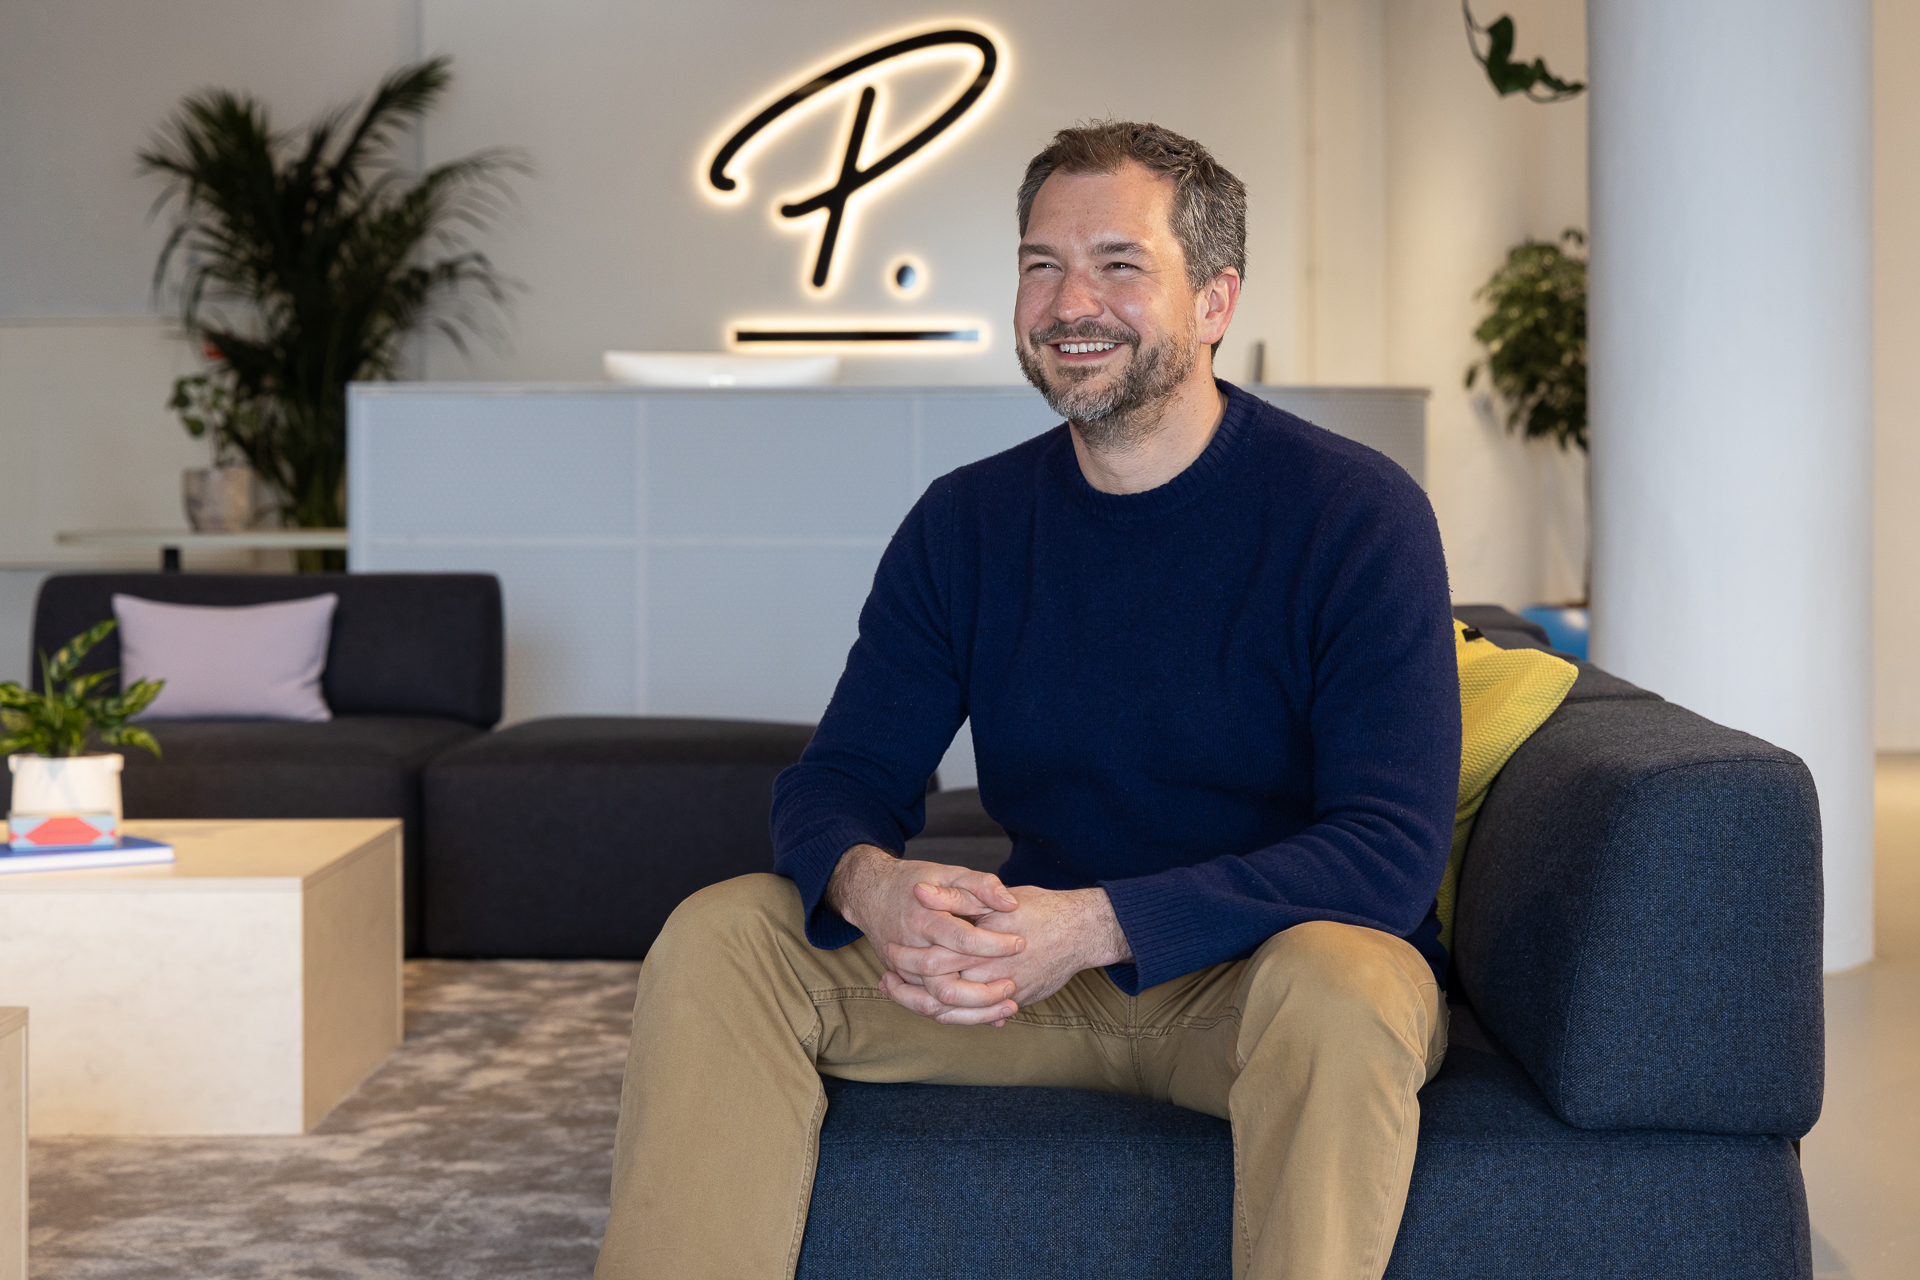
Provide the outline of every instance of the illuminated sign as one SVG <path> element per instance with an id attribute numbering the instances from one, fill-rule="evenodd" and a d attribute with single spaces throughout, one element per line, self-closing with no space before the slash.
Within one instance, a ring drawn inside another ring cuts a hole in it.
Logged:
<path id="1" fill-rule="evenodd" d="M 837 317 L 833 319 L 770 319 L 737 321 L 730 326 L 729 340 L 734 349 L 766 351 L 831 350 L 873 353 L 912 351 L 916 354 L 976 352 L 986 345 L 988 327 L 975 320 L 945 319 L 904 322 L 894 319 Z"/>
<path id="2" fill-rule="evenodd" d="M 864 198 L 954 137 L 954 128 L 986 101 L 1004 62 L 995 38 L 981 30 L 953 27 L 896 37 L 811 74 L 739 125 L 710 154 L 701 182 L 710 198 L 731 204 L 747 194 L 743 173 L 754 154 L 837 87 L 859 91 L 843 147 L 838 147 L 830 182 L 811 194 L 776 202 L 777 223 L 792 226 L 809 217 L 818 219 L 819 232 L 804 290 L 815 297 L 832 293 L 836 252 L 846 257 L 857 195 Z M 978 321 L 841 319 L 829 321 L 817 318 L 739 322 L 730 326 L 729 343 L 737 348 L 837 346 L 855 349 L 980 349 L 986 329 Z M 868 161 L 864 154 L 879 103 L 878 68 L 891 72 L 955 54 L 968 58 L 978 54 L 978 67 L 944 108 L 880 157 Z M 921 260 L 908 254 L 897 259 L 887 272 L 889 293 L 904 300 L 923 289 L 928 270 Z"/>

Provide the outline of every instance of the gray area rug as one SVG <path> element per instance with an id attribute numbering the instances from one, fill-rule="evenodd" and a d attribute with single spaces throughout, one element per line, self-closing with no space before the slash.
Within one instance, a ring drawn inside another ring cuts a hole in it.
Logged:
<path id="1" fill-rule="evenodd" d="M 310 1280 L 428 1280 L 435 1277 L 582 1280 L 590 1275 L 606 1219 L 612 1143 L 639 965 L 626 963 L 417 961 L 408 963 L 406 1034 L 402 1047 L 308 1136 L 279 1138 L 55 1138 L 31 1143 L 30 1276 L 35 1280 L 282 1277 Z"/>

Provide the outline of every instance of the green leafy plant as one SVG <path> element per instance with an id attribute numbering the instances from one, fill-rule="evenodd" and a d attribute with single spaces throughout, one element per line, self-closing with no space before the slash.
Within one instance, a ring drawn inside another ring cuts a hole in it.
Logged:
<path id="1" fill-rule="evenodd" d="M 449 60 L 441 57 L 399 68 L 382 82 L 356 116 L 339 109 L 310 123 L 297 135 L 274 132 L 266 107 L 251 97 L 215 89 L 190 96 L 139 159 L 143 168 L 169 180 L 155 210 L 177 203 L 177 220 L 155 264 L 154 291 L 177 290 L 182 324 L 209 354 L 219 376 L 197 387 L 190 378 L 176 384 L 174 397 L 241 455 L 275 495 L 285 524 L 335 528 L 345 524 L 345 395 L 348 382 L 395 377 L 406 337 L 428 323 L 465 351 L 467 336 L 487 332 L 486 316 L 506 303 L 508 284 L 466 239 L 493 224 L 511 197 L 506 175 L 528 171 L 515 151 L 484 150 L 411 176 L 398 152 L 406 127 L 422 118 L 450 84 Z M 227 393 L 224 403 L 207 402 L 216 381 Z"/>
<path id="2" fill-rule="evenodd" d="M 214 466 L 248 465 L 248 453 L 261 447 L 267 418 L 258 401 L 236 398 L 231 376 L 217 371 L 178 378 L 167 406 L 176 412 L 189 436 L 211 442 Z"/>
<path id="3" fill-rule="evenodd" d="M 76 637 L 49 658 L 41 652 L 44 692 L 36 692 L 12 682 L 0 684 L 0 721 L 9 733 L 0 740 L 0 754 L 22 753 L 50 757 L 72 757 L 86 754 L 93 737 L 105 744 L 144 748 L 159 756 L 160 746 L 146 730 L 126 722 L 147 708 L 163 688 L 165 681 L 143 680 L 115 695 L 95 692 L 116 673 L 111 669 L 80 675 L 74 674 L 87 653 L 109 634 L 116 622 L 110 618 Z"/>
<path id="4" fill-rule="evenodd" d="M 1587 263 L 1576 251 L 1586 243 L 1582 232 L 1568 228 L 1558 244 L 1529 241 L 1513 248 L 1500 268 L 1474 296 L 1490 304 L 1490 310 L 1473 334 L 1486 347 L 1487 357 L 1467 367 L 1465 387 L 1473 389 L 1482 370 L 1507 408 L 1505 426 L 1527 438 L 1552 438 L 1562 449 L 1572 446 L 1587 451 Z"/>
<path id="5" fill-rule="evenodd" d="M 1515 25 L 1511 16 L 1503 15 L 1488 26 L 1477 24 L 1471 9 L 1471 0 L 1461 0 L 1470 49 L 1500 96 L 1522 93 L 1533 101 L 1545 103 L 1560 101 L 1576 96 L 1586 88 L 1585 83 L 1565 81 L 1553 75 L 1542 58 L 1536 58 L 1531 63 L 1515 62 L 1512 57 L 1516 39 Z M 1481 37 L 1486 39 L 1486 49 L 1481 49 Z"/>

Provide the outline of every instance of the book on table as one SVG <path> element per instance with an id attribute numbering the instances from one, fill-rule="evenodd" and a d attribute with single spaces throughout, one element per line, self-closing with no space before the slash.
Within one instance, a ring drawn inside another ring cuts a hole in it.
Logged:
<path id="1" fill-rule="evenodd" d="M 7 843 L 0 844 L 0 874 L 39 871 L 87 869 L 173 862 L 175 857 L 172 845 L 119 833 L 117 815 L 102 813 L 50 815 L 9 814 Z"/>

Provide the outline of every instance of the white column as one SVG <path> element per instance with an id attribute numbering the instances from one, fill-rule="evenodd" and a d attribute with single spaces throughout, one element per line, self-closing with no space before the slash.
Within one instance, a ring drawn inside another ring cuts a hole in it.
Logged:
<path id="1" fill-rule="evenodd" d="M 1871 517 L 1871 2 L 1864 0 L 1588 0 L 1592 246 L 1590 330 L 1595 544 L 1593 649 L 1596 662 L 1682 705 L 1798 753 L 1810 766 L 1821 796 L 1826 885 L 1826 967 L 1845 968 L 1872 958 Z"/>

